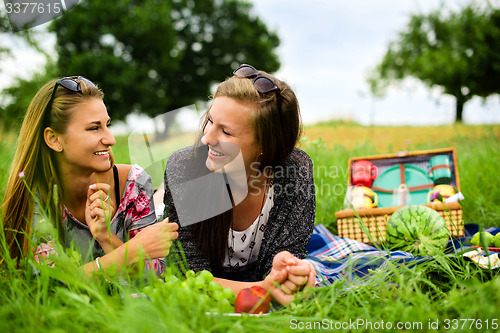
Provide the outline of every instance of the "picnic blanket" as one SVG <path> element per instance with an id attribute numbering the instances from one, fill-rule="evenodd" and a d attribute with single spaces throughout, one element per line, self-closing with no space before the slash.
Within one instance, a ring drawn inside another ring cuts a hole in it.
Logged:
<path id="1" fill-rule="evenodd" d="M 407 266 L 417 265 L 432 258 L 433 257 L 416 257 L 410 253 L 402 251 L 385 251 L 349 238 L 343 238 L 333 234 L 323 224 L 319 224 L 314 227 L 312 236 L 307 248 L 308 256 L 305 260 L 309 261 L 315 268 L 317 273 L 316 280 L 316 286 L 328 286 L 340 279 L 352 282 L 359 282 L 363 283 L 365 277 L 373 270 L 382 269 L 391 263 L 399 264 L 403 264 Z M 455 253 L 463 251 L 470 247 L 469 242 L 471 236 L 479 230 L 479 226 L 474 224 L 467 224 L 465 227 L 465 237 L 457 239 L 450 240 L 446 250 L 447 253 Z M 492 227 L 484 230 L 494 234 L 500 232 L 500 228 Z"/>

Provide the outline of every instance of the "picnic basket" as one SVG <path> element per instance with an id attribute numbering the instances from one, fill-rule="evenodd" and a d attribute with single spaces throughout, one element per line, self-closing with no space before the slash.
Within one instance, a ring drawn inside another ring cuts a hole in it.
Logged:
<path id="1" fill-rule="evenodd" d="M 378 201 L 383 203 L 383 207 L 355 209 L 344 209 L 335 214 L 339 236 L 354 239 L 367 244 L 379 243 L 385 239 L 385 228 L 389 219 L 394 212 L 402 206 L 390 206 L 389 198 L 392 189 L 377 188 L 375 181 L 372 186 L 377 190 L 380 197 L 386 198 Z M 351 174 L 353 163 L 364 160 L 369 161 L 378 169 L 378 175 L 393 171 L 402 177 L 399 181 L 403 184 L 408 178 L 408 172 L 418 172 L 415 170 L 427 170 L 431 158 L 438 155 L 444 155 L 449 157 L 451 176 L 450 185 L 456 188 L 460 193 L 460 185 L 457 164 L 456 153 L 453 148 L 407 152 L 402 152 L 395 154 L 391 154 L 350 158 L 348 162 L 349 167 L 347 188 L 352 187 L 351 180 Z M 437 211 L 444 219 L 450 231 L 451 237 L 463 237 L 464 229 L 461 206 L 458 202 L 442 203 L 432 203 L 422 202 L 434 184 L 418 184 L 410 188 L 411 194 L 415 200 L 414 204 L 423 204 Z"/>

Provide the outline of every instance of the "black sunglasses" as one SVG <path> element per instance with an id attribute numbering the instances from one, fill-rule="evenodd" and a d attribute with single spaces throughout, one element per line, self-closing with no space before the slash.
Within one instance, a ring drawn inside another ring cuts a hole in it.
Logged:
<path id="1" fill-rule="evenodd" d="M 85 86 L 97 87 L 93 82 L 81 76 L 73 76 L 71 77 L 65 77 L 57 81 L 54 86 L 51 96 L 48 103 L 44 110 L 43 117 L 43 124 L 48 125 L 48 118 L 50 113 L 49 111 L 52 105 L 55 95 L 58 86 L 61 86 L 71 91 L 76 92 L 82 92 L 82 87 L 80 82 L 84 82 Z"/>
<path id="2" fill-rule="evenodd" d="M 253 84 L 256 89 L 260 93 L 265 94 L 274 91 L 280 91 L 280 88 L 276 85 L 274 81 L 268 77 L 262 74 L 256 69 L 252 66 L 247 64 L 241 64 L 237 69 L 233 71 L 233 75 L 243 78 L 253 79 Z"/>
<path id="3" fill-rule="evenodd" d="M 264 94 L 274 91 L 276 91 L 276 102 L 280 123 L 282 123 L 282 105 L 280 89 L 272 79 L 261 73 L 256 69 L 252 66 L 247 64 L 243 64 L 233 71 L 233 75 L 238 77 L 252 79 L 253 77 L 253 84 L 256 89 L 259 93 Z"/>

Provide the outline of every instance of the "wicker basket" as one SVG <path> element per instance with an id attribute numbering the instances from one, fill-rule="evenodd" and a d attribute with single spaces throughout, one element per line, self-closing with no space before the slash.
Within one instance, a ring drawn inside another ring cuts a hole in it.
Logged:
<path id="1" fill-rule="evenodd" d="M 344 210 L 336 213 L 338 233 L 341 237 L 354 239 L 367 244 L 379 243 L 385 239 L 385 231 L 387 222 L 393 213 L 401 207 L 390 207 L 388 208 L 382 208 L 362 209 L 356 210 L 357 216 L 353 210 Z M 437 203 L 425 205 L 437 211 L 445 220 L 452 237 L 462 237 L 464 234 L 464 228 L 460 204 L 456 203 L 439 204 Z M 370 234 L 372 239 L 362 230 L 367 230 Z"/>
<path id="2" fill-rule="evenodd" d="M 379 243 L 385 239 L 385 230 L 387 222 L 393 213 L 402 207 L 385 207 L 383 208 L 357 209 L 356 211 L 348 209 L 337 212 L 335 216 L 337 220 L 337 228 L 339 236 L 354 239 L 369 244 Z M 362 160 L 367 160 L 373 163 L 376 167 L 383 168 L 398 163 L 406 163 L 419 164 L 428 163 L 431 157 L 440 154 L 448 154 L 450 157 L 452 172 L 452 180 L 451 184 L 460 192 L 460 187 L 457 167 L 456 154 L 453 148 L 446 149 L 408 152 L 390 155 L 385 155 L 351 158 L 349 161 L 349 171 L 348 186 L 351 186 L 351 173 L 352 165 L 355 161 Z M 444 218 L 449 229 L 451 237 L 462 237 L 464 234 L 464 225 L 462 217 L 462 210 L 459 203 L 456 202 L 452 203 L 434 203 L 425 205 L 435 210 Z"/>

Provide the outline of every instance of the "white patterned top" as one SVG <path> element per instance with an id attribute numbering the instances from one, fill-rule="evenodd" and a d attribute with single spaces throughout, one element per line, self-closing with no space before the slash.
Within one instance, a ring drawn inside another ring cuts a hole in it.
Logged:
<path id="1" fill-rule="evenodd" d="M 259 253 L 266 225 L 269 218 L 269 213 L 274 204 L 274 192 L 272 182 L 270 182 L 265 202 L 259 215 L 251 225 L 246 230 L 238 231 L 230 229 L 228 237 L 228 250 L 226 254 L 223 266 L 226 271 L 237 271 L 244 270 L 244 267 L 256 261 Z"/>

